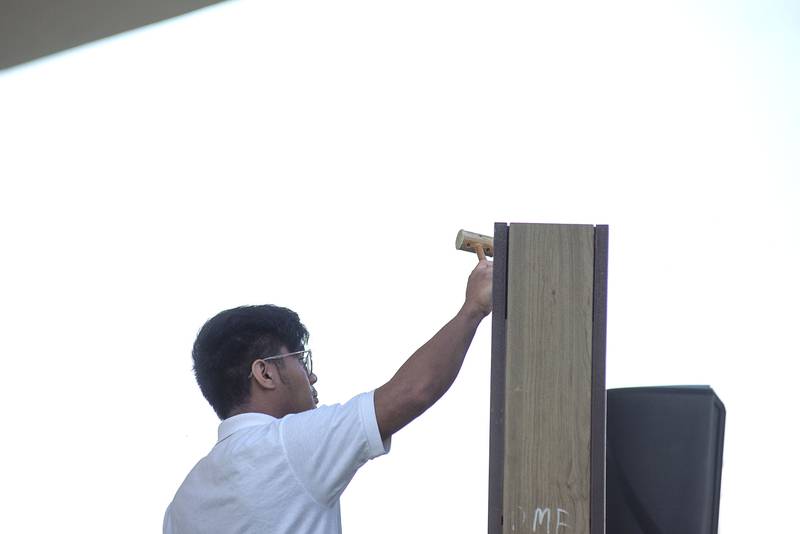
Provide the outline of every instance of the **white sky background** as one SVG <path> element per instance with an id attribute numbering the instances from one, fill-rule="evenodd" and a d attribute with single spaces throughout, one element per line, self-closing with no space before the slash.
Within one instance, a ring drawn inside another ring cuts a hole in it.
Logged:
<path id="1" fill-rule="evenodd" d="M 3 532 L 157 532 L 166 506 L 188 470 L 215 442 L 217 418 L 200 394 L 191 372 L 190 344 L 205 319 L 225 308 L 248 303 L 276 303 L 297 309 L 310 331 L 321 402 L 338 402 L 384 383 L 413 351 L 457 311 L 474 256 L 453 249 L 459 227 L 490 234 L 495 221 L 610 224 L 607 387 L 709 383 L 728 407 L 720 532 L 785 532 L 799 495 L 797 388 L 800 161 L 800 10 L 795 2 L 692 3 L 650 6 L 635 1 L 596 5 L 519 2 L 233 2 L 0 73 L 0 214 L 3 260 L 0 394 L 6 431 L 2 446 Z M 486 532 L 490 322 L 484 322 L 456 384 L 440 403 L 394 438 L 392 453 L 365 466 L 342 498 L 346 533 Z"/>

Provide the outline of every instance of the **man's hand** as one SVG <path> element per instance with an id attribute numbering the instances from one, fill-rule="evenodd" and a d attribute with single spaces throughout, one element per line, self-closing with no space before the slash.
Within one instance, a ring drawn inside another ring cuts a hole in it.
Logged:
<path id="1" fill-rule="evenodd" d="M 466 311 L 477 314 L 482 318 L 489 314 L 492 310 L 492 293 L 493 263 L 483 258 L 471 273 L 468 280 L 466 292 L 466 298 L 464 306 Z"/>

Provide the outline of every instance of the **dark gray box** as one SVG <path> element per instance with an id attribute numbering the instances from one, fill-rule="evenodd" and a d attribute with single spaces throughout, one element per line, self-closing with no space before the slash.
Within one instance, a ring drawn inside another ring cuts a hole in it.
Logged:
<path id="1" fill-rule="evenodd" d="M 724 405 L 709 386 L 669 386 L 615 389 L 607 391 L 607 534 L 717 534 L 718 521 L 725 418 Z"/>

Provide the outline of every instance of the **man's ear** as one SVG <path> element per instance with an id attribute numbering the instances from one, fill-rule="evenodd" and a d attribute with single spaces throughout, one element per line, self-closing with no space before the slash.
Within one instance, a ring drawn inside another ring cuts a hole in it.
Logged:
<path id="1" fill-rule="evenodd" d="M 263 388 L 271 390 L 276 388 L 277 384 L 275 379 L 277 375 L 277 370 L 273 364 L 269 364 L 262 360 L 255 360 L 251 365 L 251 372 L 258 385 Z"/>

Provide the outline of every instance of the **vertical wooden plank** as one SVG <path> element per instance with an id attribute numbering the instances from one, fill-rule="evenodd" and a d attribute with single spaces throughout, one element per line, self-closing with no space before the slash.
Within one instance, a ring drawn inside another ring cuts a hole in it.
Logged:
<path id="1" fill-rule="evenodd" d="M 506 345 L 503 511 L 503 533 L 538 532 L 553 534 L 588 534 L 590 530 L 590 462 L 594 248 L 594 227 L 579 225 L 512 224 L 509 229 L 508 246 Z"/>
<path id="2" fill-rule="evenodd" d="M 506 347 L 506 304 L 508 227 L 507 223 L 495 223 L 493 240 L 494 246 L 492 336 L 490 413 L 489 475 L 488 510 L 488 534 L 502 534 L 504 452 Z"/>
<path id="3" fill-rule="evenodd" d="M 605 378 L 607 306 L 608 248 L 608 225 L 599 225 L 595 228 L 594 251 L 592 345 L 592 390 L 591 435 L 591 469 L 590 534 L 605 534 L 606 518 L 605 496 L 606 490 L 606 384 Z"/>

